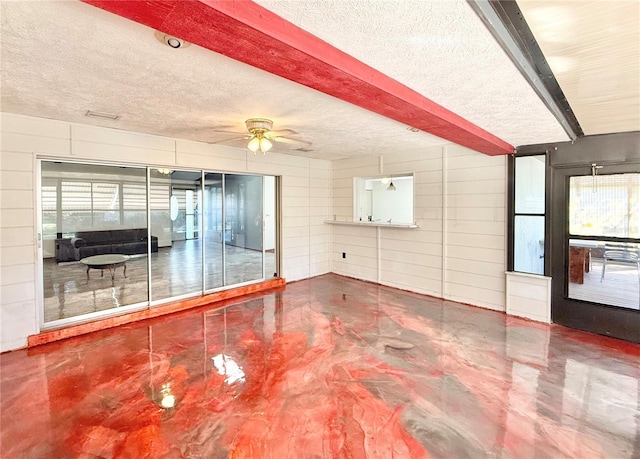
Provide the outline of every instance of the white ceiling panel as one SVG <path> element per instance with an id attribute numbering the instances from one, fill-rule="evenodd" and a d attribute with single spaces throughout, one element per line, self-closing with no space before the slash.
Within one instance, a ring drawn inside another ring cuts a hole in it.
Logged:
<path id="1" fill-rule="evenodd" d="M 565 0 L 552 2 L 546 1 L 519 0 L 518 3 L 526 20 L 572 108 L 585 134 L 590 135 L 640 130 L 640 2 L 636 0 L 594 1 Z"/>

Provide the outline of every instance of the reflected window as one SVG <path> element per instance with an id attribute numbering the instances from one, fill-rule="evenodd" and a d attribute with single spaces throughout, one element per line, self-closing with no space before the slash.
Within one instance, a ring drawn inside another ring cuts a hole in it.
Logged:
<path id="1" fill-rule="evenodd" d="M 114 309 L 147 303 L 148 296 L 147 256 L 149 245 L 149 233 L 147 227 L 146 168 L 41 161 L 42 254 L 44 306 L 43 321 L 48 325 L 57 325 L 87 314 L 99 315 Z M 157 237 L 152 233 L 151 251 L 157 251 Z"/>

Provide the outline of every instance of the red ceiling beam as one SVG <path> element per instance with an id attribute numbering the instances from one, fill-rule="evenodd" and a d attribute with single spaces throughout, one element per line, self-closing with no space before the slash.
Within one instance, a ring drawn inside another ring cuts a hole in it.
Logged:
<path id="1" fill-rule="evenodd" d="M 87 3 L 237 60 L 351 103 L 358 106 L 458 144 L 489 155 L 511 154 L 515 149 L 511 145 L 400 83 L 350 56 L 257 4 L 247 0 L 159 0 L 155 1 L 129 0 L 81 0 Z"/>

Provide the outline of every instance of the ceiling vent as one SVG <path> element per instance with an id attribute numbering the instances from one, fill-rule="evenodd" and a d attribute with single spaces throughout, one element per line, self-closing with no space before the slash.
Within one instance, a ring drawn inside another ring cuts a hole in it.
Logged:
<path id="1" fill-rule="evenodd" d="M 120 118 L 120 115 L 116 114 L 107 113 L 103 112 L 98 112 L 89 110 L 85 112 L 85 116 L 90 117 L 102 118 L 105 119 L 116 120 Z"/>

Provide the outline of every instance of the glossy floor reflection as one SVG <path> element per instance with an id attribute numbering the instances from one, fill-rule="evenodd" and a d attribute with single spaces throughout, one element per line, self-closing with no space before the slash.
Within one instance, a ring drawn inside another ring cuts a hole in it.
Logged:
<path id="1" fill-rule="evenodd" d="M 502 314 L 394 290 L 333 275 L 328 275 L 287 285 L 286 290 L 218 309 L 202 308 L 1 356 L 1 457 L 6 458 L 120 457 L 213 458 L 577 458 L 581 457 L 640 458 L 640 346 L 554 326 L 550 327 L 507 317 Z"/>

